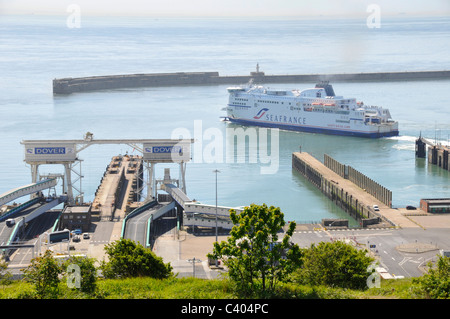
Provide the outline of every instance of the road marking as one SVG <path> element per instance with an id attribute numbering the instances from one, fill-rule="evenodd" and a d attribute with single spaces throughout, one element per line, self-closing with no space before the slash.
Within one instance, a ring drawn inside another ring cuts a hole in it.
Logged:
<path id="1" fill-rule="evenodd" d="M 399 263 L 400 267 L 401 266 L 410 259 L 413 257 L 404 257 L 402 261 L 400 262 Z"/>

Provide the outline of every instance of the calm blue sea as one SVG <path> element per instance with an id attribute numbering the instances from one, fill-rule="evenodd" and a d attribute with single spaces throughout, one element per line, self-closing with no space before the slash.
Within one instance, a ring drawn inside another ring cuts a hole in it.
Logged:
<path id="1" fill-rule="evenodd" d="M 380 29 L 368 29 L 365 19 L 344 20 L 246 19 L 206 19 L 81 17 L 81 28 L 68 28 L 65 16 L 1 16 L 0 24 L 0 193 L 31 182 L 30 168 L 23 162 L 24 150 L 20 142 L 27 139 L 80 139 L 87 131 L 94 132 L 94 138 L 169 138 L 175 129 L 184 128 L 194 134 L 194 121 L 202 123 L 203 139 L 208 129 L 225 133 L 227 124 L 220 121 L 227 99 L 226 85 L 127 89 L 75 94 L 64 96 L 52 96 L 52 82 L 54 78 L 137 73 L 216 71 L 223 75 L 243 75 L 255 70 L 256 62 L 266 74 L 289 74 L 351 72 L 450 70 L 450 17 L 416 18 L 383 18 Z M 415 160 L 414 141 L 420 135 L 446 143 L 450 140 L 449 80 L 354 83 L 334 83 L 335 92 L 339 95 L 354 97 L 367 103 L 386 107 L 400 124 L 400 137 L 375 140 L 279 131 L 279 167 L 275 174 L 265 175 L 260 173 L 261 162 L 223 163 L 188 163 L 186 175 L 188 195 L 204 203 L 215 204 L 215 176 L 213 170 L 218 168 L 218 205 L 236 206 L 265 203 L 281 207 L 287 220 L 314 221 L 330 217 L 347 216 L 301 177 L 292 171 L 290 154 L 300 148 L 322 160 L 324 152 L 359 170 L 393 191 L 393 206 L 418 205 L 422 197 L 450 197 L 449 172 L 430 166 L 423 160 Z M 82 152 L 82 187 L 86 201 L 92 200 L 104 170 L 113 155 L 137 152 L 127 145 L 91 146 Z M 290 89 L 311 87 L 316 83 L 294 83 L 271 86 Z M 42 166 L 39 173 L 62 172 L 60 167 Z M 164 165 L 159 165 L 156 177 L 162 178 Z M 172 177 L 178 177 L 177 166 L 172 166 Z M 204 139 L 204 146 L 212 141 Z"/>

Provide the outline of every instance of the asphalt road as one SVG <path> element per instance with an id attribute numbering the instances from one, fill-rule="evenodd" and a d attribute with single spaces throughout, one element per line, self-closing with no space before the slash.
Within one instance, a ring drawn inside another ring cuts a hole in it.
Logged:
<path id="1" fill-rule="evenodd" d="M 393 276 L 418 277 L 422 275 L 422 271 L 429 261 L 436 258 L 440 250 L 450 250 L 450 234 L 447 228 L 437 228 L 426 230 L 419 228 L 406 228 L 404 229 L 388 229 L 322 230 L 300 230 L 295 232 L 292 237 L 292 241 L 302 247 L 310 247 L 311 244 L 318 243 L 322 241 L 343 240 L 369 250 L 379 263 L 380 267 L 385 268 L 387 272 Z"/>
<path id="2" fill-rule="evenodd" d="M 145 246 L 146 244 L 147 222 L 148 220 L 154 212 L 163 206 L 162 204 L 158 204 L 143 212 L 128 219 L 126 225 L 124 237 L 140 243 L 141 245 Z"/>
<path id="3" fill-rule="evenodd" d="M 22 239 L 21 244 L 36 244 L 39 239 L 38 238 L 41 234 L 42 240 L 46 239 L 44 233 L 50 233 L 55 222 L 59 214 L 59 211 L 50 211 L 43 214 L 29 222 L 26 227 L 21 233 L 21 237 Z M 34 248 L 20 248 L 15 250 L 10 257 L 9 268 L 14 276 L 15 274 L 19 274 L 21 269 L 27 266 L 30 262 L 32 258 L 37 256 L 38 252 L 38 245 Z"/>

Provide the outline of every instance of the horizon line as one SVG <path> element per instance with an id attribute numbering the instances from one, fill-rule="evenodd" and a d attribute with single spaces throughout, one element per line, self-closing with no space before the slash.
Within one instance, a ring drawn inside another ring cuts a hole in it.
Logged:
<path id="1" fill-rule="evenodd" d="M 267 18 L 274 19 L 278 18 L 289 19 L 296 19 L 300 18 L 305 19 L 347 18 L 351 19 L 362 18 L 367 18 L 367 13 L 343 14 L 321 14 L 317 15 L 305 14 L 251 14 L 234 15 L 206 14 L 138 14 L 116 13 L 82 12 L 82 16 L 95 17 L 117 17 L 140 18 L 162 18 L 221 18 L 225 19 L 240 18 L 250 18 L 254 19 L 261 18 Z M 401 12 L 399 13 L 383 13 L 383 16 L 391 18 L 400 17 L 398 18 L 423 17 L 448 17 L 450 18 L 448 14 L 441 12 L 419 12 L 411 13 Z M 58 12 L 50 11 L 48 12 L 18 12 L 4 13 L 0 12 L 0 16 L 56 16 L 67 17 L 71 12 Z"/>

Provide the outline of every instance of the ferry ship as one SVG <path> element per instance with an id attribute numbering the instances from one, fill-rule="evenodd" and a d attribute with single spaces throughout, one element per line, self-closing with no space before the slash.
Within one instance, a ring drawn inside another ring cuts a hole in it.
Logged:
<path id="1" fill-rule="evenodd" d="M 345 98 L 341 96 L 336 96 L 332 85 L 325 81 L 317 84 L 312 88 L 301 90 L 275 90 L 250 83 L 244 86 L 228 87 L 229 101 L 226 109 L 227 113 L 225 119 L 233 123 L 244 125 L 251 125 L 289 130 L 328 134 L 375 138 L 394 136 L 399 134 L 397 121 L 392 120 L 389 110 L 378 106 L 369 106 L 352 98 Z"/>

